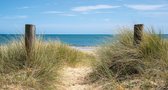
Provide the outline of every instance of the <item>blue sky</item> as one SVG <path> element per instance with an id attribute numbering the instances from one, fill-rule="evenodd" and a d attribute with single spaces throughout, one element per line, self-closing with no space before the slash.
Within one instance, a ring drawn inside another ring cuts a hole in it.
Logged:
<path id="1" fill-rule="evenodd" d="M 162 30 L 163 33 L 168 33 L 168 0 L 1 0 L 0 3 L 0 32 L 1 34 L 18 33 L 23 33 L 24 31 L 24 26 L 26 23 L 35 24 L 37 29 L 37 32 L 41 34 L 111 34 L 116 33 L 118 32 L 118 28 L 120 28 L 124 26 L 130 26 L 130 27 L 137 23 L 144 23 L 147 27 L 154 26 L 158 30 Z"/>

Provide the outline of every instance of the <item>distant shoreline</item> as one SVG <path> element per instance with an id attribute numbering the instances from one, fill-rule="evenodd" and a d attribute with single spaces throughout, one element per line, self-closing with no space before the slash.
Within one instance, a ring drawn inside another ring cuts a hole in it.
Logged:
<path id="1" fill-rule="evenodd" d="M 40 41 L 49 42 L 59 42 L 72 46 L 78 46 L 76 47 L 80 46 L 78 47 L 82 46 L 80 47 L 86 46 L 93 47 L 91 46 L 96 46 L 102 43 L 108 39 L 106 38 L 113 38 L 113 36 L 109 35 L 102 35 L 104 34 L 100 35 L 96 34 L 95 35 L 87 34 L 89 35 L 75 34 L 77 35 L 69 34 L 70 35 L 61 34 L 63 35 L 59 34 L 60 35 L 56 34 L 58 35 L 54 34 L 50 35 L 45 34 L 43 35 L 37 35 L 37 40 L 39 39 Z M 5 44 L 15 40 L 16 41 L 20 41 L 20 38 L 24 38 L 23 35 L 17 35 L 3 34 L 5 35 L 0 34 L 0 44 Z"/>
<path id="2" fill-rule="evenodd" d="M 95 49 L 99 47 L 93 46 L 69 46 L 72 48 L 82 51 L 86 51 L 90 52 L 91 50 L 91 52 L 95 50 L 97 50 Z"/>

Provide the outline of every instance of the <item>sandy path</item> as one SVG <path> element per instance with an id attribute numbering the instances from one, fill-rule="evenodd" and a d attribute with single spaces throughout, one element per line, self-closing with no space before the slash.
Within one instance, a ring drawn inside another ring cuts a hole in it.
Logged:
<path id="1" fill-rule="evenodd" d="M 92 88 L 91 85 L 90 85 L 84 82 L 86 82 L 86 76 L 93 70 L 89 67 L 76 67 L 78 68 L 65 67 L 62 72 L 61 82 L 62 84 L 63 89 L 61 90 L 94 90 L 90 88 Z"/>

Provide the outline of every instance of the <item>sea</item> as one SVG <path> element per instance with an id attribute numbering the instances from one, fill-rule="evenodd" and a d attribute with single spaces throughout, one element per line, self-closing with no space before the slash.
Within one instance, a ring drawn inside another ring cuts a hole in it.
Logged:
<path id="1" fill-rule="evenodd" d="M 43 41 L 48 42 L 55 41 L 59 41 L 63 43 L 67 44 L 71 46 L 84 47 L 90 47 L 97 46 L 103 43 L 110 38 L 114 38 L 114 35 L 106 34 L 45 34 L 41 35 L 36 35 L 36 37 Z M 0 34 L 0 43 L 1 45 L 9 43 L 16 40 L 21 40 L 19 39 L 24 37 L 24 35 L 20 34 Z"/>
<path id="2" fill-rule="evenodd" d="M 71 46 L 82 47 L 92 47 L 100 45 L 108 41 L 109 40 L 114 41 L 116 40 L 116 36 L 118 35 L 104 34 L 46 34 L 40 35 L 41 34 L 37 35 L 36 36 L 36 37 L 43 41 L 48 42 L 55 41 L 59 41 L 63 43 L 67 44 Z M 6 44 L 16 40 L 21 40 L 19 39 L 24 37 L 24 35 L 20 34 L 0 34 L 0 45 Z M 168 39 L 168 34 L 163 34 L 162 37 L 166 39 Z"/>

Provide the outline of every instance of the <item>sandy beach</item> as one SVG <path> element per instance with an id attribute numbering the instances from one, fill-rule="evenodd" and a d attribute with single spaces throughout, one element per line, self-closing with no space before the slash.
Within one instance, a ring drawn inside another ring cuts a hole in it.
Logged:
<path id="1" fill-rule="evenodd" d="M 73 48 L 81 51 L 88 52 L 92 52 L 96 50 L 96 48 L 99 48 L 97 47 L 86 47 L 88 46 L 84 47 L 76 46 L 70 46 Z"/>

